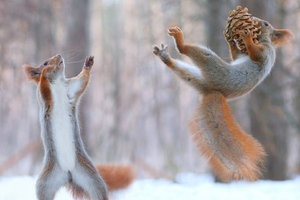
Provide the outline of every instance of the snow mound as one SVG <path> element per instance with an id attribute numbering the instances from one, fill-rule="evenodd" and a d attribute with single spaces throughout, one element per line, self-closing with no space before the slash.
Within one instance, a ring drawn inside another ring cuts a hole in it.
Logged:
<path id="1" fill-rule="evenodd" d="M 176 182 L 173 182 L 161 179 L 143 179 L 137 180 L 130 186 L 126 189 L 112 192 L 110 195 L 110 200 L 181 200 L 185 199 L 192 200 L 197 200 L 201 199 L 210 200 L 255 200 L 261 200 L 281 200 L 285 199 L 294 200 L 300 200 L 300 177 L 297 177 L 292 180 L 280 181 L 271 181 L 263 180 L 251 183 L 250 182 L 242 181 L 235 182 L 228 184 L 214 183 L 212 175 L 198 175 L 190 173 L 184 173 L 178 175 L 176 178 Z M 35 177 L 23 176 L 25 177 L 10 177 L 0 178 L 0 200 L 32 200 L 36 199 L 35 194 Z M 71 200 L 73 199 L 69 193 L 63 187 L 57 194 L 55 200 Z"/>

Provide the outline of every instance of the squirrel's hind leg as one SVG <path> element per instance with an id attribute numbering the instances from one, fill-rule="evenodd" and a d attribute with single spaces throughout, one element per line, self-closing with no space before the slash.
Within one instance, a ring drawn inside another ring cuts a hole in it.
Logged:
<path id="1" fill-rule="evenodd" d="M 53 200 L 57 191 L 68 182 L 68 175 L 60 170 L 58 166 L 53 163 L 49 163 L 49 164 L 45 166 L 41 174 L 40 174 L 36 184 L 36 191 L 37 199 L 40 200 Z"/>
<path id="2" fill-rule="evenodd" d="M 89 159 L 87 159 L 84 157 L 79 155 L 78 158 L 78 162 L 75 168 L 71 173 L 73 186 L 77 186 L 75 187 L 71 187 L 72 189 L 73 196 L 76 198 L 84 196 L 85 196 L 87 193 L 90 198 L 90 199 L 101 200 L 108 200 L 107 188 L 105 183 L 99 174 L 97 170 Z"/>
<path id="3" fill-rule="evenodd" d="M 85 194 L 88 194 L 91 200 L 92 199 L 102 200 L 106 200 L 108 199 L 106 186 L 104 182 L 100 176 L 97 171 L 90 171 L 81 167 L 79 167 L 73 174 L 72 172 L 73 183 L 81 190 L 77 191 L 72 191 L 75 198 L 76 197 L 85 196 Z M 84 192 L 83 194 L 81 193 Z"/>

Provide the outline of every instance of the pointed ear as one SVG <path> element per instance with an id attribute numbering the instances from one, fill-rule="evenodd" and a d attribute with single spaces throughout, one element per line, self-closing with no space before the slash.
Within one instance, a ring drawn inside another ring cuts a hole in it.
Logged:
<path id="1" fill-rule="evenodd" d="M 276 46 L 274 47 L 278 47 L 282 46 L 294 38 L 294 34 L 290 31 L 286 29 L 275 29 L 272 34 L 271 37 L 271 39 L 273 43 Z"/>
<path id="2" fill-rule="evenodd" d="M 32 65 L 23 64 L 25 65 L 22 65 L 23 68 L 28 80 L 33 82 L 37 84 L 38 83 L 40 79 L 40 75 L 41 73 L 39 68 L 31 66 Z"/>

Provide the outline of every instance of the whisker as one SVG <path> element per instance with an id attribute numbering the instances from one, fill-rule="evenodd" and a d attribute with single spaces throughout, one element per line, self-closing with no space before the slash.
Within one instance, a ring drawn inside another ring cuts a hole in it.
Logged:
<path id="1" fill-rule="evenodd" d="M 83 63 L 85 61 L 85 57 L 83 58 L 82 59 L 83 55 L 83 51 L 84 52 L 81 48 L 80 50 L 73 49 L 69 50 L 66 51 L 60 53 L 63 57 L 66 64 L 70 64 Z M 79 60 L 78 58 L 79 56 Z"/>
<path id="2" fill-rule="evenodd" d="M 61 53 L 62 56 L 64 57 L 65 61 L 70 61 L 78 57 L 82 54 L 83 54 L 83 50 L 82 49 L 80 50 L 76 50 L 72 49 L 74 50 L 68 50 Z"/>
<path id="3" fill-rule="evenodd" d="M 82 61 L 82 63 L 86 60 L 84 59 L 80 59 L 82 60 L 74 61 L 66 61 L 65 59 L 65 63 L 72 64 L 77 63 L 81 63 Z"/>

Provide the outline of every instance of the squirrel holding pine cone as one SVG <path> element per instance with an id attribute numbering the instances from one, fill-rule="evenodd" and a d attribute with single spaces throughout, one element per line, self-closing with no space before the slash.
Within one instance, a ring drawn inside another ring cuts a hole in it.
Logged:
<path id="1" fill-rule="evenodd" d="M 167 47 L 161 43 L 161 47 L 155 46 L 153 51 L 173 72 L 199 92 L 201 95 L 201 99 L 190 124 L 191 130 L 201 152 L 208 160 L 214 172 L 222 181 L 226 182 L 232 180 L 246 179 L 252 181 L 257 180 L 261 175 L 266 154 L 261 144 L 250 135 L 244 132 L 236 122 L 231 112 L 227 101 L 238 98 L 248 93 L 263 81 L 270 72 L 275 62 L 276 52 L 277 48 L 287 43 L 294 35 L 288 30 L 273 28 L 269 22 L 252 16 L 248 13 L 248 9 L 238 6 L 236 10 L 231 11 L 224 34 L 230 50 L 232 61 L 228 63 L 223 60 L 215 53 L 211 50 L 201 45 L 196 45 L 185 42 L 183 33 L 179 27 L 173 27 L 168 29 L 168 34 L 174 38 L 176 47 L 180 53 L 189 57 L 195 65 L 191 65 L 179 60 L 176 60 L 170 57 Z"/>

